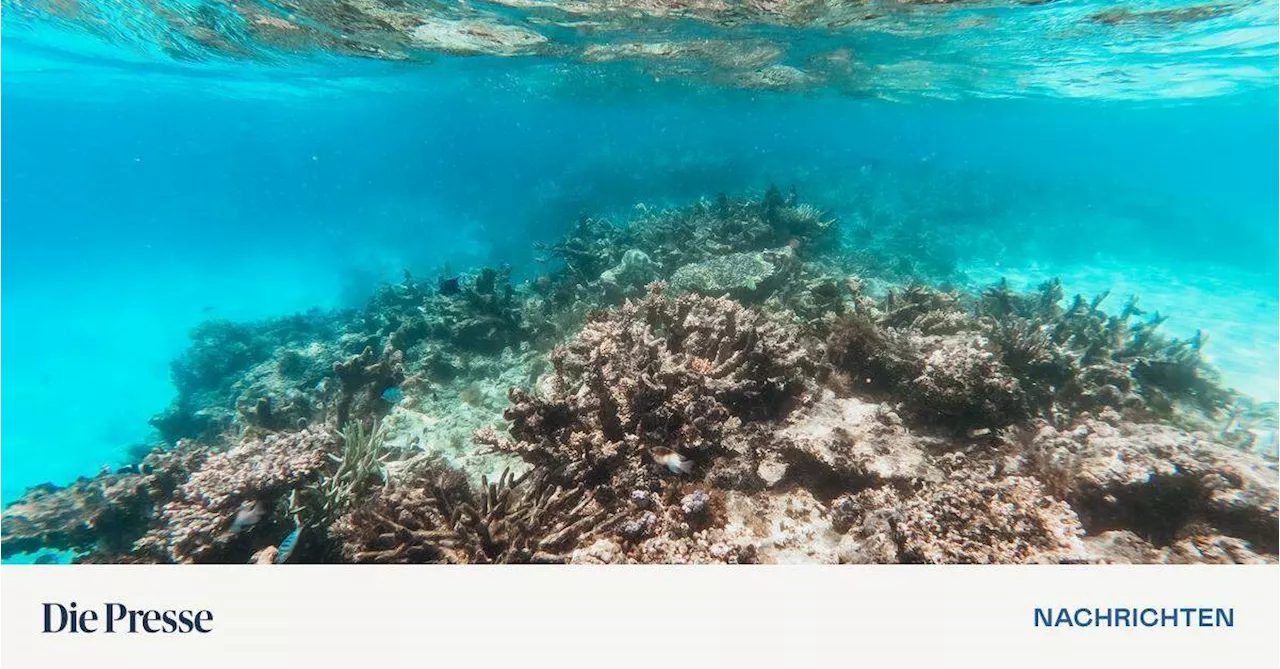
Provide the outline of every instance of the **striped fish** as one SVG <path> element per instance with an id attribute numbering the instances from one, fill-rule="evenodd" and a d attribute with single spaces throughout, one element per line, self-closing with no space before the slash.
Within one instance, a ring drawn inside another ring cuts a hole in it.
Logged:
<path id="1" fill-rule="evenodd" d="M 295 525 L 295 529 L 281 541 L 278 547 L 278 551 L 274 562 L 277 564 L 283 564 L 289 559 L 299 540 L 302 528 L 301 525 Z"/>

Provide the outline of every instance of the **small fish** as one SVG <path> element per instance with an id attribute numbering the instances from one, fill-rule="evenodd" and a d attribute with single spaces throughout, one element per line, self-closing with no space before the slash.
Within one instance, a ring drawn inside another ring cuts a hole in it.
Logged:
<path id="1" fill-rule="evenodd" d="M 274 564 L 282 564 L 287 562 L 295 548 L 300 537 L 302 527 L 299 525 L 295 525 L 295 529 L 280 542 L 277 553 L 274 560 Z"/>
<path id="2" fill-rule="evenodd" d="M 438 284 L 438 290 L 441 295 L 448 296 L 455 295 L 461 292 L 461 277 L 456 277 L 440 278 Z"/>
<path id="3" fill-rule="evenodd" d="M 34 559 L 33 563 L 39 565 L 57 564 L 59 561 L 59 557 L 57 553 L 47 552 L 40 555 Z"/>
<path id="4" fill-rule="evenodd" d="M 399 402 L 403 399 L 404 395 L 403 391 L 397 387 L 393 387 L 385 390 L 381 395 L 383 400 L 391 404 L 395 404 Z"/>
<path id="5" fill-rule="evenodd" d="M 663 447 L 655 447 L 650 451 L 656 462 L 667 467 L 673 474 L 688 474 L 692 473 L 694 464 L 692 460 L 688 459 L 671 449 Z"/>
<path id="6" fill-rule="evenodd" d="M 263 518 L 267 510 L 266 505 L 257 500 L 253 500 L 245 502 L 241 505 L 236 514 L 228 531 L 232 535 L 237 534 L 253 526 Z"/>

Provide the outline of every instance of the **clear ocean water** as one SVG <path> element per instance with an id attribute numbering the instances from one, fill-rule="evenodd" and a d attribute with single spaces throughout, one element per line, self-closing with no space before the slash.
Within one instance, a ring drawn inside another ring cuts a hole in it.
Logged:
<path id="1" fill-rule="evenodd" d="M 702 3 L 602 3 L 600 10 L 566 3 L 488 3 L 443 9 L 426 3 L 31 2 L 4 0 L 2 68 L 3 499 L 43 481 L 63 483 L 125 460 L 129 446 L 153 438 L 148 420 L 173 399 L 168 363 L 184 350 L 190 328 L 210 318 L 245 320 L 361 303 L 380 280 L 489 263 L 508 263 L 526 278 L 537 269 L 534 241 L 556 239 L 582 214 L 604 215 L 783 185 L 845 220 L 880 220 L 922 228 L 959 281 L 985 284 L 1003 276 L 1023 286 L 1061 275 L 1068 292 L 1141 294 L 1143 306 L 1169 314 L 1169 332 L 1210 334 L 1209 355 L 1229 384 L 1266 402 L 1278 399 L 1280 297 L 1277 261 L 1277 9 L 1273 2 L 1097 2 L 912 4 L 819 2 L 803 19 L 707 18 Z M 530 48 L 516 38 L 458 46 L 412 25 L 437 12 L 470 11 L 544 36 Z M 743 66 L 732 47 L 755 40 L 774 49 Z M 697 49 L 639 50 L 632 45 L 687 42 Z M 808 19 L 825 11 L 856 19 Z"/>

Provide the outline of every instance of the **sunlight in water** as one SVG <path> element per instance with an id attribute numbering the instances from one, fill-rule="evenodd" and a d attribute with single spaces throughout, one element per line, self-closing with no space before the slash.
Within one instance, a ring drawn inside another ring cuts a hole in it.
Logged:
<path id="1" fill-rule="evenodd" d="M 629 76 L 747 90 L 820 91 L 888 99 L 1038 96 L 1119 99 L 1192 98 L 1268 88 L 1277 76 L 1277 7 L 1261 0 L 1201 3 L 1185 0 L 1133 2 L 815 2 L 808 0 L 765 2 L 655 2 L 650 0 L 491 2 L 443 6 L 437 3 L 372 0 L 274 2 L 152 2 L 89 0 L 6 1 L 6 42 L 38 48 L 40 53 L 101 59 L 105 68 L 145 64 L 151 75 L 205 75 L 234 79 L 246 92 L 259 89 L 262 80 L 309 89 L 328 77 L 409 77 L 415 63 L 448 70 L 451 56 L 505 59 L 529 68 L 516 86 L 581 93 L 582 81 L 603 77 L 622 82 Z M 40 55 L 6 70 L 11 74 L 49 75 Z M 510 63 L 488 77 L 489 85 L 509 85 Z M 293 72 L 282 77 L 275 68 L 283 63 Z"/>
<path id="2" fill-rule="evenodd" d="M 1275 562 L 1280 316 L 1277 3 L 1271 1 L 557 0 L 4 0 L 4 559 L 115 562 Z"/>

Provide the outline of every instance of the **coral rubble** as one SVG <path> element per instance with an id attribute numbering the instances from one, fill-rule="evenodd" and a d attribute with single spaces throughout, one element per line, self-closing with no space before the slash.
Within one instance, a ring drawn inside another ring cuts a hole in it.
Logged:
<path id="1" fill-rule="evenodd" d="M 641 208 L 627 221 L 581 218 L 561 240 L 538 247 L 550 268 L 520 284 L 509 268 L 486 268 L 381 286 L 363 308 L 249 324 L 209 323 L 193 332 L 191 348 L 172 366 L 178 397 L 155 421 L 156 447 L 130 465 L 64 486 L 38 485 L 3 510 L 3 554 L 64 549 L 84 562 L 629 563 L 1135 563 L 1274 563 L 1277 558 L 1277 462 L 1257 445 L 1274 438 L 1277 410 L 1224 388 L 1202 356 L 1205 338 L 1171 339 L 1134 298 L 1109 313 L 1105 296 L 1068 298 L 1055 280 L 1023 294 L 1002 283 L 983 289 L 939 289 L 882 269 L 892 264 L 792 192 L 771 188 L 761 198 L 718 198 L 663 211 Z M 447 50 L 521 53 L 544 46 L 537 35 L 515 28 L 473 30 L 462 20 L 399 19 L 421 45 Z M 635 57 L 660 58 L 663 49 L 636 49 Z"/>

